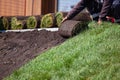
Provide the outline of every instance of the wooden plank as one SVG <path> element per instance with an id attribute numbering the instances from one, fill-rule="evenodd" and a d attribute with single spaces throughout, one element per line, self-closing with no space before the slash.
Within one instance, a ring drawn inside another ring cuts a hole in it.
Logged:
<path id="1" fill-rule="evenodd" d="M 24 15 L 28 16 L 32 15 L 32 0 L 26 0 L 26 14 Z"/>
<path id="2" fill-rule="evenodd" d="M 58 6 L 58 0 L 55 0 L 55 8 L 54 12 L 57 12 Z"/>
<path id="3" fill-rule="evenodd" d="M 43 0 L 34 0 L 33 5 L 33 15 L 40 15 L 41 13 L 41 1 Z"/>
<path id="4" fill-rule="evenodd" d="M 57 0 L 0 0 L 0 16 L 25 16 L 38 15 L 50 13 L 53 13 L 57 11 L 57 6 L 56 8 L 57 4 Z"/>
<path id="5" fill-rule="evenodd" d="M 22 15 L 23 16 L 24 15 L 24 11 L 25 3 L 24 5 L 25 0 L 1 0 L 0 3 L 0 15 L 3 16 L 13 16 Z"/>
<path id="6" fill-rule="evenodd" d="M 42 4 L 41 11 L 42 9 L 42 14 L 53 13 L 55 12 L 55 0 L 42 0 Z"/>

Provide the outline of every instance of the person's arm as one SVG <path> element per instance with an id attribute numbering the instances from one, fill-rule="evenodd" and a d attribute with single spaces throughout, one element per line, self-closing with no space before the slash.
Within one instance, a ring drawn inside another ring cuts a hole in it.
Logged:
<path id="1" fill-rule="evenodd" d="M 112 4 L 112 0 L 104 0 L 103 3 L 103 4 L 99 17 L 99 21 L 105 20 L 106 17 L 109 11 Z"/>
<path id="2" fill-rule="evenodd" d="M 74 7 L 68 14 L 66 17 L 67 19 L 71 19 L 84 9 L 86 6 L 86 0 L 80 0 L 82 1 L 78 2 L 79 3 L 75 6 Z"/>

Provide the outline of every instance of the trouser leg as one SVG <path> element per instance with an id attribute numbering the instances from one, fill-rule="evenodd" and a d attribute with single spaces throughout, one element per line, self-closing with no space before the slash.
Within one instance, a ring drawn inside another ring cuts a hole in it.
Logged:
<path id="1" fill-rule="evenodd" d="M 99 16 L 102 6 L 102 4 L 100 4 L 95 1 L 90 3 L 92 4 L 88 6 L 88 9 L 93 18 L 93 20 L 98 21 Z"/>
<path id="2" fill-rule="evenodd" d="M 110 15 L 111 13 L 112 17 L 114 17 L 116 19 L 120 19 L 120 0 L 114 0 L 112 5 L 111 8 Z"/>

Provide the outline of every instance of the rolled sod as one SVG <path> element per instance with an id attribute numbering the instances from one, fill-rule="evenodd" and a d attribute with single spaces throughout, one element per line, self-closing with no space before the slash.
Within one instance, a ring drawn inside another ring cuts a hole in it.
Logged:
<path id="1" fill-rule="evenodd" d="M 57 12 L 55 16 L 56 20 L 56 24 L 59 28 L 64 17 L 62 12 Z"/>
<path id="2" fill-rule="evenodd" d="M 81 31 L 84 29 L 86 29 L 84 28 L 88 26 L 83 22 L 81 21 L 68 20 L 64 22 L 63 22 L 60 27 L 59 30 L 59 34 L 64 37 L 71 37 L 76 35 Z"/>
<path id="3" fill-rule="evenodd" d="M 22 21 L 23 21 L 24 24 L 26 20 L 26 25 L 25 29 L 27 28 L 30 29 L 28 28 L 33 28 L 32 26 L 27 26 L 27 24 L 32 24 L 33 26 L 34 22 L 36 22 L 36 26 L 34 28 L 38 28 L 40 27 L 41 19 L 42 15 L 35 15 L 31 16 L 11 16 L 7 17 L 10 18 L 10 19 L 14 17 L 18 18 L 16 19 Z"/>
<path id="4" fill-rule="evenodd" d="M 0 16 L 0 30 L 8 30 L 9 28 L 9 23 L 7 18 L 2 16 L 1 18 Z"/>
<path id="5" fill-rule="evenodd" d="M 22 21 L 22 23 L 25 23 L 24 19 L 25 20 L 30 16 L 6 16 L 7 19 L 9 24 L 9 29 L 11 29 L 11 22 L 13 17 L 16 17 L 16 19 Z"/>
<path id="6" fill-rule="evenodd" d="M 44 15 L 41 20 L 41 24 L 40 27 L 43 28 L 49 28 L 54 26 L 54 18 L 55 20 L 54 14 L 49 13 L 49 14 Z"/>
<path id="7" fill-rule="evenodd" d="M 11 29 L 14 30 L 18 29 L 22 29 L 26 27 L 26 20 L 18 20 L 16 19 L 18 18 L 14 17 L 12 18 L 11 19 Z"/>
<path id="8" fill-rule="evenodd" d="M 37 21 L 35 17 L 34 16 L 30 16 L 27 20 L 27 28 L 30 29 L 36 28 L 37 24 Z"/>
<path id="9" fill-rule="evenodd" d="M 75 16 L 72 20 L 81 21 L 89 22 L 92 21 L 92 17 L 91 17 L 90 13 L 86 12 L 80 12 L 79 14 Z"/>

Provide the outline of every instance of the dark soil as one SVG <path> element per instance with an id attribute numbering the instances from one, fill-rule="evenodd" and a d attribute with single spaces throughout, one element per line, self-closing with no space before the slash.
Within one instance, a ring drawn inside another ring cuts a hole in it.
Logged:
<path id="1" fill-rule="evenodd" d="M 24 32 L 20 33 L 22 32 L 14 32 L 0 33 L 0 80 L 7 76 L 8 76 L 14 71 L 18 69 L 26 63 L 37 56 L 44 51 L 45 51 L 65 41 L 66 39 L 62 37 L 57 33 L 59 32 L 52 32 L 44 30 L 40 31 L 38 31 Z"/>

